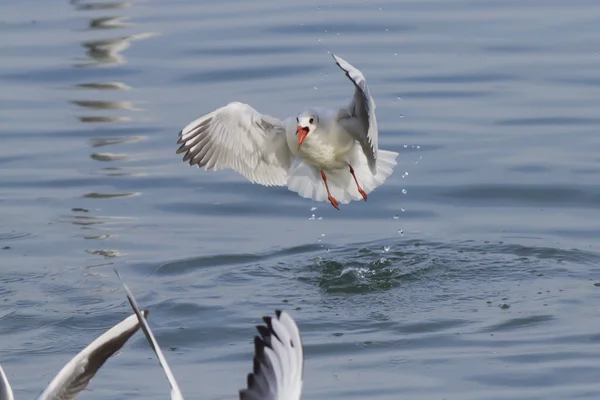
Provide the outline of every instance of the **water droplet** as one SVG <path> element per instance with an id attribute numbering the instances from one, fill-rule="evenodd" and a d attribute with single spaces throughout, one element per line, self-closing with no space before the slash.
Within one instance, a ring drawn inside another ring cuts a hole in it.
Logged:
<path id="1" fill-rule="evenodd" d="M 409 146 L 405 144 L 403 147 L 406 148 Z"/>
<path id="2" fill-rule="evenodd" d="M 384 30 L 387 32 L 390 30 L 387 28 Z"/>
<path id="3" fill-rule="evenodd" d="M 419 149 L 422 147 L 419 145 L 416 146 L 418 150 Z"/>
<path id="4" fill-rule="evenodd" d="M 318 90 L 318 87 L 316 86 L 314 86 L 314 90 Z"/>
<path id="5" fill-rule="evenodd" d="M 310 211 L 313 211 L 317 210 L 317 207 L 311 207 Z"/>
<path id="6" fill-rule="evenodd" d="M 391 246 L 384 246 L 384 249 L 383 247 L 384 252 L 389 252 L 391 248 Z"/>
<path id="7" fill-rule="evenodd" d="M 316 219 L 321 220 L 323 219 L 323 217 L 319 217 Z"/>
<path id="8" fill-rule="evenodd" d="M 324 33 L 328 33 L 328 30 L 325 30 Z"/>
<path id="9" fill-rule="evenodd" d="M 401 209 L 402 212 L 405 212 L 405 208 L 403 206 Z"/>
<path id="10" fill-rule="evenodd" d="M 321 236 L 322 237 L 326 236 L 326 234 L 324 233 L 322 233 Z"/>
<path id="11" fill-rule="evenodd" d="M 394 215 L 393 218 L 394 220 L 398 220 L 399 219 L 399 215 Z"/>
<path id="12" fill-rule="evenodd" d="M 314 220 L 315 218 L 315 214 L 312 214 L 310 218 L 309 216 L 309 220 Z"/>
<path id="13" fill-rule="evenodd" d="M 397 96 L 397 100 L 401 100 L 402 102 L 402 98 L 399 96 Z"/>
<path id="14" fill-rule="evenodd" d="M 502 309 L 506 309 L 510 308 L 510 305 L 507 303 L 503 303 L 505 302 L 501 303 L 500 302 L 499 307 Z"/>
<path id="15" fill-rule="evenodd" d="M 402 234 L 404 233 L 402 229 L 399 229 L 398 232 L 400 235 L 404 235 Z"/>
<path id="16" fill-rule="evenodd" d="M 398 56 L 398 53 L 396 52 L 393 54 L 396 56 Z"/>
<path id="17" fill-rule="evenodd" d="M 405 194 L 407 194 L 407 190 L 406 189 L 402 189 L 402 193 Z"/>

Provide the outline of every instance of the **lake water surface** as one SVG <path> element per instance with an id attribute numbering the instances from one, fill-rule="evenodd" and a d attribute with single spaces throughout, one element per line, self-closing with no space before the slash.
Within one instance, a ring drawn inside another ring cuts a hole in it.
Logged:
<path id="1" fill-rule="evenodd" d="M 600 286 L 600 84 L 600 3 L 596 0 L 546 0 L 264 1 L 130 0 L 24 0 L 0 2 L 0 360 L 19 398 L 33 398 L 72 355 L 131 311 L 112 269 L 118 268 L 144 307 L 187 398 L 234 399 L 250 371 L 254 325 L 277 307 L 289 311 L 301 327 L 306 354 L 304 399 L 598 400 L 600 393 Z M 337 211 L 328 204 L 305 200 L 284 188 L 268 188 L 251 184 L 230 170 L 212 174 L 186 165 L 175 152 L 178 132 L 192 119 L 234 100 L 247 102 L 260 111 L 283 118 L 311 105 L 338 107 L 348 102 L 354 89 L 327 52 L 337 53 L 363 71 L 377 103 L 381 148 L 401 153 L 393 176 L 364 202 L 353 202 Z M 142 334 L 138 334 L 104 367 L 81 396 L 88 399 L 168 398 L 168 385 Z"/>

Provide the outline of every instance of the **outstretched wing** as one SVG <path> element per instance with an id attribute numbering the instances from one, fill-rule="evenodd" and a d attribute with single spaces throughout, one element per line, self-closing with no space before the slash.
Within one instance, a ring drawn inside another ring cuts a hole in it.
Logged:
<path id="1" fill-rule="evenodd" d="M 301 395 L 303 380 L 303 348 L 299 331 L 297 326 L 289 314 L 277 310 L 274 317 L 262 317 L 267 325 L 256 326 L 260 336 L 255 336 L 254 342 L 255 348 L 255 353 L 253 361 L 253 372 L 247 376 L 247 388 L 240 390 L 239 396 L 240 400 L 299 400 Z"/>
<path id="2" fill-rule="evenodd" d="M 233 102 L 195 120 L 186 126 L 179 134 L 178 144 L 181 144 L 176 154 L 185 153 L 182 161 L 189 161 L 190 166 L 196 164 L 200 167 L 206 166 L 206 170 L 213 170 L 232 169 L 241 174 L 253 183 L 257 183 L 267 186 L 286 186 L 288 172 L 293 162 L 294 158 L 287 144 L 283 122 L 275 118 L 261 114 L 249 105 L 237 102 Z"/>
<path id="3" fill-rule="evenodd" d="M 354 67 L 349 63 L 336 55 L 332 54 L 338 66 L 345 72 L 347 77 L 352 81 L 355 87 L 354 97 L 347 108 L 342 108 L 338 116 L 339 121 L 354 137 L 360 144 L 367 158 L 369 168 L 374 176 L 377 172 L 376 164 L 378 149 L 378 130 L 375 112 L 375 103 L 370 94 L 368 86 L 362 72 Z"/>
<path id="4" fill-rule="evenodd" d="M 0 367 L 0 400 L 14 400 L 14 397 L 13 392 L 7 377 L 6 376 L 1 366 Z"/>
<path id="5" fill-rule="evenodd" d="M 184 400 L 181 391 L 161 350 L 146 320 L 142 315 L 135 299 L 132 293 L 122 279 L 119 273 L 115 270 L 117 276 L 123 285 L 126 291 L 128 300 L 138 319 L 149 343 L 157 356 L 171 386 L 171 400 Z"/>
<path id="6" fill-rule="evenodd" d="M 99 337 L 68 362 L 50 383 L 38 398 L 38 400 L 67 400 L 75 398 L 86 387 L 90 381 L 110 356 L 117 352 L 139 328 L 138 319 L 136 315 L 132 315 L 127 318 L 107 331 Z M 143 311 L 144 319 L 149 312 Z"/>

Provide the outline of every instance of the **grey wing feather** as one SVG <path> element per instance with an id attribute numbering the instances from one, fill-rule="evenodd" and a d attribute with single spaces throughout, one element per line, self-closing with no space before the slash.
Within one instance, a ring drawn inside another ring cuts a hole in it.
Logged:
<path id="1" fill-rule="evenodd" d="M 14 397 L 13 392 L 7 377 L 4 372 L 1 366 L 0 367 L 0 400 L 14 400 Z"/>
<path id="2" fill-rule="evenodd" d="M 254 342 L 255 352 L 253 363 L 253 372 L 247 376 L 247 388 L 240 390 L 239 395 L 239 400 L 299 400 L 301 395 L 303 380 L 303 346 L 298 328 L 294 321 L 287 313 L 277 310 L 274 317 L 263 317 L 265 324 L 256 327 L 260 336 L 255 336 Z"/>
<path id="3" fill-rule="evenodd" d="M 189 123 L 179 134 L 178 144 L 181 144 L 176 154 L 185 153 L 182 161 L 189 161 L 189 165 L 196 165 L 211 170 L 233 169 L 244 176 L 253 183 L 257 183 L 267 186 L 283 186 L 287 184 L 288 172 L 293 162 L 294 158 L 288 146 L 285 134 L 285 127 L 282 121 L 260 113 L 245 103 L 233 102 Z"/>
<path id="4" fill-rule="evenodd" d="M 375 112 L 375 103 L 370 94 L 366 80 L 362 72 L 340 57 L 333 54 L 332 55 L 337 65 L 345 72 L 347 77 L 352 81 L 355 87 L 355 91 L 354 96 L 348 107 L 341 110 L 338 117 L 340 122 L 355 138 L 360 144 L 365 155 L 366 155 L 371 172 L 375 175 L 378 172 L 376 167 L 378 148 L 378 130 Z"/>
<path id="5" fill-rule="evenodd" d="M 104 364 L 108 358 L 118 351 L 139 328 L 139 324 L 136 315 L 132 315 L 110 329 L 95 340 L 68 362 L 51 382 L 38 398 L 38 400 L 69 400 L 75 398 L 82 390 L 86 388 L 89 382 Z M 144 310 L 144 318 L 149 313 Z"/>
<path id="6" fill-rule="evenodd" d="M 141 313 L 134 296 L 128 287 L 122 279 L 119 273 L 115 270 L 117 276 L 126 290 L 128 300 L 140 323 L 143 331 L 150 345 L 157 356 L 165 374 L 166 375 L 171 387 L 171 400 L 183 400 L 183 395 L 165 358 L 147 322 Z"/>

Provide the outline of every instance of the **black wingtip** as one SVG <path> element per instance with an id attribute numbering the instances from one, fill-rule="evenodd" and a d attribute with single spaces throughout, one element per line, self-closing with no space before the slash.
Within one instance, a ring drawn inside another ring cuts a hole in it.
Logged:
<path id="1" fill-rule="evenodd" d="M 188 150 L 188 148 L 185 143 L 185 142 L 178 142 L 179 145 L 181 143 L 181 146 L 176 150 L 176 154 L 179 154 L 183 152 Z"/>

